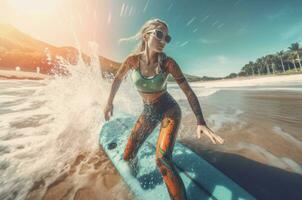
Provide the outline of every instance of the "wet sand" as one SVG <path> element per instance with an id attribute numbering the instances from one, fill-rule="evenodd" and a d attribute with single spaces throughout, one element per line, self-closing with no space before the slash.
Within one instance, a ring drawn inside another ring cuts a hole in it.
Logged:
<path id="1" fill-rule="evenodd" d="M 178 139 L 191 148 L 259 199 L 298 199 L 302 186 L 301 180 L 302 168 L 302 133 L 302 96 L 301 85 L 282 85 L 236 88 L 218 88 L 217 93 L 199 98 L 204 114 L 209 126 L 219 135 L 225 139 L 225 145 L 213 145 L 208 138 L 203 137 L 198 141 L 195 136 L 196 126 L 195 118 L 186 99 L 178 101 L 183 113 L 183 117 Z M 105 199 L 133 199 L 133 196 L 103 151 L 99 149 L 95 152 L 84 152 L 77 155 L 72 162 L 66 164 L 67 170 L 58 177 L 52 177 L 36 180 L 26 199 L 42 199 L 46 200 L 55 199 L 90 199 L 94 200 Z M 13 117 L 24 114 L 24 106 L 18 106 L 21 102 L 17 98 L 22 97 L 21 101 L 31 99 L 34 88 L 27 92 L 23 87 L 26 82 L 16 80 L 15 85 L 11 85 L 9 81 L 4 81 L 3 88 L 13 90 L 6 92 L 3 96 L 18 93 L 14 103 L 2 102 L 8 110 L 2 110 L 0 114 L 16 113 L 11 117 L 12 121 L 8 121 L 8 128 L 17 129 L 32 127 L 28 133 L 29 134 L 36 130 L 38 121 L 47 124 L 47 121 L 43 122 L 43 116 L 33 113 L 31 117 L 35 116 L 34 120 L 26 119 L 20 121 Z M 202 87 L 192 88 L 200 92 L 209 90 Z M 64 129 L 78 128 L 78 124 L 72 124 Z M 70 129 L 71 135 L 61 134 L 68 138 L 76 134 Z M 33 81 L 27 87 L 36 87 L 37 82 Z M 8 135 L 0 139 L 12 137 L 13 138 L 19 135 Z M 34 101 L 33 107 L 27 108 L 32 110 L 36 108 Z M 21 122 L 22 127 L 15 126 Z M 76 137 L 82 136 L 79 132 Z M 175 95 L 181 91 L 177 90 Z M 16 152 L 17 148 L 11 151 Z M 19 87 L 21 89 L 13 91 Z"/>
<path id="2" fill-rule="evenodd" d="M 210 140 L 204 136 L 198 141 L 195 137 L 195 118 L 192 112 L 187 112 L 183 117 L 178 139 L 184 144 L 188 146 L 252 194 L 258 199 L 298 199 L 302 186 L 302 175 L 299 167 L 302 163 L 302 150 L 301 146 L 302 136 L 300 130 L 302 130 L 301 114 L 302 103 L 302 96 L 300 92 L 282 91 L 260 91 L 243 89 L 245 90 L 222 90 L 208 97 L 204 97 L 200 99 L 209 126 L 213 128 L 215 132 L 225 139 L 225 144 L 221 145 L 211 144 Z M 89 199 L 93 200 L 106 199 L 134 199 L 117 172 L 101 149 L 96 153 L 88 155 L 79 155 L 68 172 L 46 188 L 46 193 L 39 198 L 39 184 L 35 186 L 27 199 L 42 199 L 46 200 L 55 199 Z M 183 110 L 189 104 L 185 101 L 180 101 Z M 293 161 L 297 166 L 288 161 Z M 89 162 L 83 162 L 86 158 Z M 82 182 L 79 187 L 78 181 Z M 90 168 L 94 168 L 93 173 Z"/>
<path id="3" fill-rule="evenodd" d="M 46 186 L 44 180 L 36 182 L 26 198 L 28 200 L 42 199 L 45 200 L 51 200 L 55 199 L 66 200 L 72 199 L 77 200 L 100 200 L 104 199 L 121 200 L 127 200 L 134 199 L 134 197 L 122 180 L 118 173 L 110 161 L 105 155 L 105 152 L 100 148 L 97 152 L 85 153 L 78 155 L 67 172 L 58 177 L 54 182 Z"/>
<path id="4" fill-rule="evenodd" d="M 262 200 L 274 199 L 275 200 L 281 200 L 288 199 L 293 200 L 301 198 L 302 180 L 302 176 L 299 174 L 265 164 L 265 160 L 255 154 L 245 151 L 230 153 L 219 150 L 214 150 L 211 147 L 201 146 L 193 140 L 187 140 L 182 143 L 184 144 L 192 149 L 210 163 L 242 187 L 257 199 Z"/>
<path id="5" fill-rule="evenodd" d="M 211 144 L 210 140 L 204 136 L 199 141 L 188 135 L 188 132 L 195 134 L 193 127 L 189 125 L 193 115 L 188 115 L 183 118 L 183 130 L 190 130 L 187 132 L 181 131 L 181 141 L 192 149 L 252 194 L 258 199 L 300 199 L 302 188 L 302 136 L 301 132 L 302 128 L 302 92 L 278 90 L 260 91 L 253 87 L 240 90 L 228 90 L 220 91 L 208 97 L 201 99 L 209 126 L 213 128 L 217 134 L 225 139 L 224 145 L 217 145 Z"/>

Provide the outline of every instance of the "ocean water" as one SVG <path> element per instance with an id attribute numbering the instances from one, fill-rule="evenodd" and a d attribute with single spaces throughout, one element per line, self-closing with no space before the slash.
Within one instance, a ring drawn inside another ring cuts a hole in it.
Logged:
<path id="1" fill-rule="evenodd" d="M 102 79 L 99 65 L 95 61 L 89 67 L 80 62 L 75 66 L 65 65 L 72 74 L 68 77 L 57 76 L 51 79 L 38 81 L 22 80 L 0 80 L 0 199 L 25 199 L 38 182 L 41 193 L 45 193 L 54 182 L 63 174 L 70 171 L 73 167 L 72 163 L 83 153 L 89 154 L 86 161 L 95 156 L 94 152 L 99 150 L 98 135 L 104 121 L 103 110 L 110 92 L 111 83 Z M 196 84 L 192 87 L 199 99 L 206 119 L 215 132 L 225 139 L 225 145 L 212 145 L 210 140 L 204 137 L 197 143 L 208 149 L 237 154 L 256 161 L 294 173 L 302 174 L 302 132 L 302 98 L 301 83 L 288 83 L 283 85 L 254 86 L 235 88 L 204 88 L 200 85 Z M 142 102 L 128 77 L 122 84 L 114 100 L 114 115 L 120 112 L 128 112 L 138 116 L 142 109 Z M 183 117 L 179 139 L 189 141 L 194 139 L 196 146 L 195 123 L 195 118 L 185 96 L 176 84 L 169 84 L 168 90 L 181 106 Z M 73 180 L 73 194 L 69 194 L 69 198 L 73 199 L 78 189 L 85 186 L 85 180 L 77 178 Z M 109 166 L 107 161 L 104 165 L 104 169 Z M 94 169 L 85 173 L 94 173 Z M 78 170 L 74 173 L 82 174 Z"/>

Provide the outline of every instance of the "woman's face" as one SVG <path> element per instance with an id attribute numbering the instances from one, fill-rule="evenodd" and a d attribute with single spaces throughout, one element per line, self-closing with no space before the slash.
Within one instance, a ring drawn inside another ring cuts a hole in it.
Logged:
<path id="1" fill-rule="evenodd" d="M 149 33 L 147 38 L 146 38 L 148 46 L 150 51 L 161 52 L 162 52 L 166 44 L 166 42 L 164 40 L 165 36 L 168 35 L 168 31 L 166 27 L 162 25 L 163 26 L 159 26 L 154 29 L 162 30 L 161 31 L 163 32 L 164 36 L 162 40 L 157 39 L 155 35 L 154 34 L 156 33 Z"/>

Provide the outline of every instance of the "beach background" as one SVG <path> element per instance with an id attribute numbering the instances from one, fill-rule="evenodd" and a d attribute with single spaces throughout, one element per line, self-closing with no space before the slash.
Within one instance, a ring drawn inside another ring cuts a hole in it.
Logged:
<path id="1" fill-rule="evenodd" d="M 51 200 L 55 199 L 68 200 L 129 200 L 135 198 L 111 163 L 98 143 L 100 131 L 105 122 L 103 111 L 109 95 L 113 78 L 121 63 L 134 48 L 138 41 L 120 42 L 120 39 L 132 38 L 146 21 L 156 17 L 167 22 L 172 40 L 165 48 L 165 53 L 177 61 L 198 98 L 208 125 L 226 141 L 223 145 L 214 145 L 206 136 L 196 139 L 196 120 L 184 93 L 171 78 L 168 83 L 168 91 L 180 105 L 182 112 L 182 120 L 177 140 L 190 148 L 249 192 L 259 200 L 292 200 L 301 199 L 302 183 L 302 72 L 301 56 L 302 30 L 301 16 L 302 4 L 300 0 L 283 1 L 279 0 L 254 1 L 234 0 L 226 1 L 194 0 L 190 1 L 154 0 L 114 0 L 43 0 L 0 0 L 0 200 Z M 130 113 L 138 117 L 143 110 L 143 102 L 127 75 L 114 99 L 114 116 L 118 117 L 119 113 Z"/>
<path id="2" fill-rule="evenodd" d="M 87 66 L 79 64 L 70 66 L 69 70 L 72 75 L 68 77 L 61 76 L 38 80 L 0 80 L 0 126 L 1 130 L 0 141 L 1 199 L 133 199 L 134 197 L 124 183 L 98 143 L 99 132 L 104 122 L 103 111 L 111 86 L 111 82 L 103 79 L 99 65 L 92 65 L 87 71 Z M 178 137 L 179 141 L 190 147 L 205 159 L 247 190 L 258 199 L 295 199 L 300 196 L 302 170 L 301 166 L 302 140 L 301 132 L 302 124 L 301 120 L 302 96 L 302 74 L 297 75 L 275 76 L 190 83 L 200 102 L 206 119 L 210 127 L 226 141 L 223 145 L 214 145 L 204 136 L 200 139 L 196 140 L 196 120 L 185 96 L 175 83 L 168 83 L 168 90 L 181 106 L 183 117 Z M 114 100 L 114 115 L 118 116 L 119 112 L 128 112 L 138 116 L 142 110 L 142 103 L 135 89 L 129 79 L 125 79 Z"/>

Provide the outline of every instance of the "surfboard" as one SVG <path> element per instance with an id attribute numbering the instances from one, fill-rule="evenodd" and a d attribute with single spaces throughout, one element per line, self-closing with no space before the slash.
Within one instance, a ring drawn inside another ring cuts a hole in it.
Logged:
<path id="1" fill-rule="evenodd" d="M 135 195 L 138 200 L 170 200 L 169 195 L 161 174 L 156 165 L 155 158 L 155 148 L 160 126 L 156 127 L 152 133 L 147 139 L 141 147 L 137 155 L 138 159 L 139 171 L 137 175 L 133 177 L 129 166 L 123 159 L 123 153 L 132 128 L 138 117 L 126 113 L 122 113 L 117 116 L 114 116 L 102 126 L 99 137 L 99 142 L 117 170 L 130 189 Z M 173 152 L 173 161 L 185 185 L 188 200 L 254 200 L 255 198 L 244 189 L 213 166 L 203 159 L 189 148 L 176 141 Z"/>

